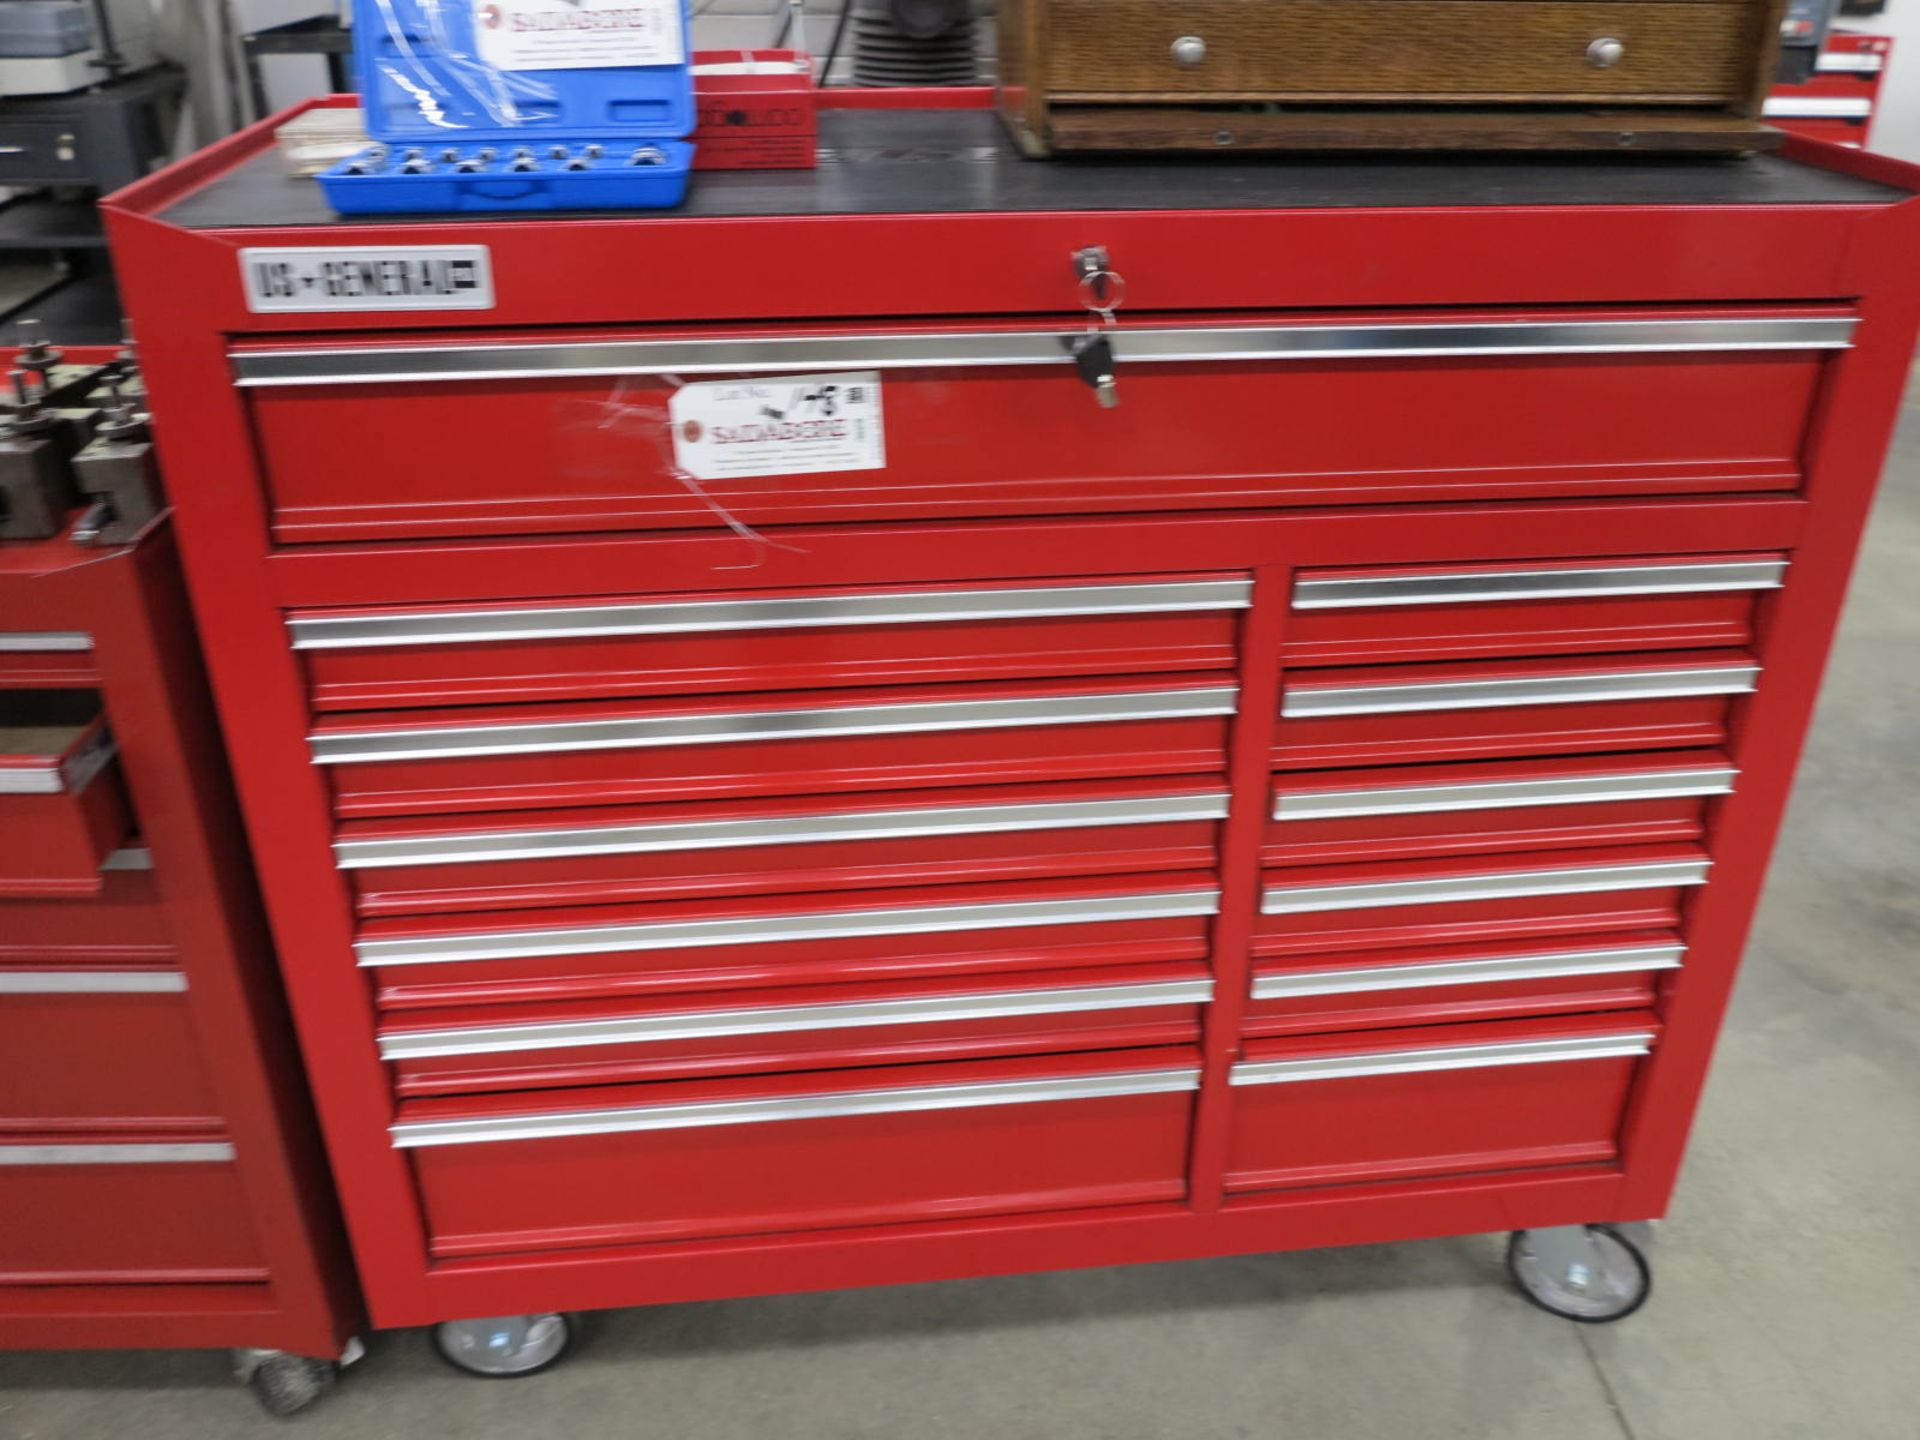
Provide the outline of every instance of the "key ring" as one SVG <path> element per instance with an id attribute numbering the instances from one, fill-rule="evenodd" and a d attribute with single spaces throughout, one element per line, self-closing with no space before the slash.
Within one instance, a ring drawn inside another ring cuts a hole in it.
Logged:
<path id="1" fill-rule="evenodd" d="M 1084 307 L 1102 318 L 1105 323 L 1114 323 L 1114 313 L 1125 302 L 1126 282 L 1119 272 L 1104 267 L 1083 272 L 1079 282 L 1080 299 Z"/>

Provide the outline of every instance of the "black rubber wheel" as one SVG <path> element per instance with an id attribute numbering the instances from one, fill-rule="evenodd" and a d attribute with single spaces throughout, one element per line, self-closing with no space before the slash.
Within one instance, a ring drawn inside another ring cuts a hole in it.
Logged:
<path id="1" fill-rule="evenodd" d="M 261 1361 L 248 1378 L 248 1383 L 260 1405 L 268 1414 L 283 1418 L 295 1415 L 319 1401 L 333 1386 L 337 1377 L 337 1368 L 333 1363 L 300 1356 L 282 1354 L 269 1357 Z"/>
<path id="2" fill-rule="evenodd" d="M 466 1374 L 487 1379 L 518 1379 L 541 1373 L 557 1364 L 571 1352 L 581 1332 L 577 1317 L 558 1312 L 533 1315 L 445 1322 L 432 1328 L 435 1352 L 448 1364 Z"/>
<path id="3" fill-rule="evenodd" d="M 1631 1316 L 1645 1305 L 1652 1294 L 1652 1268 L 1641 1250 L 1611 1226 L 1598 1225 L 1587 1227 L 1608 1262 L 1609 1278 L 1604 1290 L 1576 1292 L 1531 1263 L 1524 1230 L 1512 1234 L 1505 1257 L 1509 1274 L 1518 1290 L 1532 1304 L 1559 1317 L 1583 1324 L 1610 1324 Z"/>

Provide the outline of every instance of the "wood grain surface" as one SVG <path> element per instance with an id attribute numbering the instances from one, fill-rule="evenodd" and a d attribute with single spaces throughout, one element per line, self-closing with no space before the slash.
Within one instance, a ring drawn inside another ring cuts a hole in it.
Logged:
<path id="1" fill-rule="evenodd" d="M 1540 101 L 1670 104 L 1736 104 L 1753 92 L 1758 37 L 1755 14 L 1771 4 L 1622 0 L 1048 0 L 1042 54 L 1024 57 L 1029 83 L 1041 82 L 1052 101 L 1139 100 L 1290 100 L 1465 103 Z M 1602 69 L 1587 63 L 1587 47 L 1601 36 L 1621 39 L 1626 53 L 1616 66 Z M 1184 35 L 1203 39 L 1206 58 L 1191 66 L 1174 61 L 1172 43 Z"/>
<path id="2" fill-rule="evenodd" d="M 1776 149 L 1786 134 L 1749 119 L 1710 110 L 1678 111 L 1627 109 L 1612 111 L 1471 110 L 1413 111 L 1375 107 L 1275 112 L 1237 112 L 1192 106 L 1057 106 L 1049 115 L 1051 143 L 1055 151 L 1122 153 L 1174 150 L 1231 153 L 1238 151 L 1501 151 L 1738 153 Z"/>

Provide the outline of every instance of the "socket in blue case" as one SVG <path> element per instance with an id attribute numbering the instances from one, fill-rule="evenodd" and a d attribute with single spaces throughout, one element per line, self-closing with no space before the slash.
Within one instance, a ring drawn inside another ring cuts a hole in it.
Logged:
<path id="1" fill-rule="evenodd" d="M 680 203 L 689 180 L 694 147 L 684 139 L 695 123 L 685 0 L 355 0 L 356 67 L 371 146 L 318 177 L 330 204 L 342 214 L 649 209 Z"/>

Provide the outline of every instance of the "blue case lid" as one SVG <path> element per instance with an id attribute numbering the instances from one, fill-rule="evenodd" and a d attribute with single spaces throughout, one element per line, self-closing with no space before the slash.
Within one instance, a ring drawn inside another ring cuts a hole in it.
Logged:
<path id="1" fill-rule="evenodd" d="M 521 142 L 534 138 L 677 138 L 689 135 L 695 123 L 685 0 L 355 0 L 356 65 L 368 133 L 376 140 L 413 144 L 460 141 Z M 603 59 L 638 53 L 678 56 L 672 63 L 606 64 Z M 556 57 L 566 63 L 556 68 L 519 68 Z"/>

